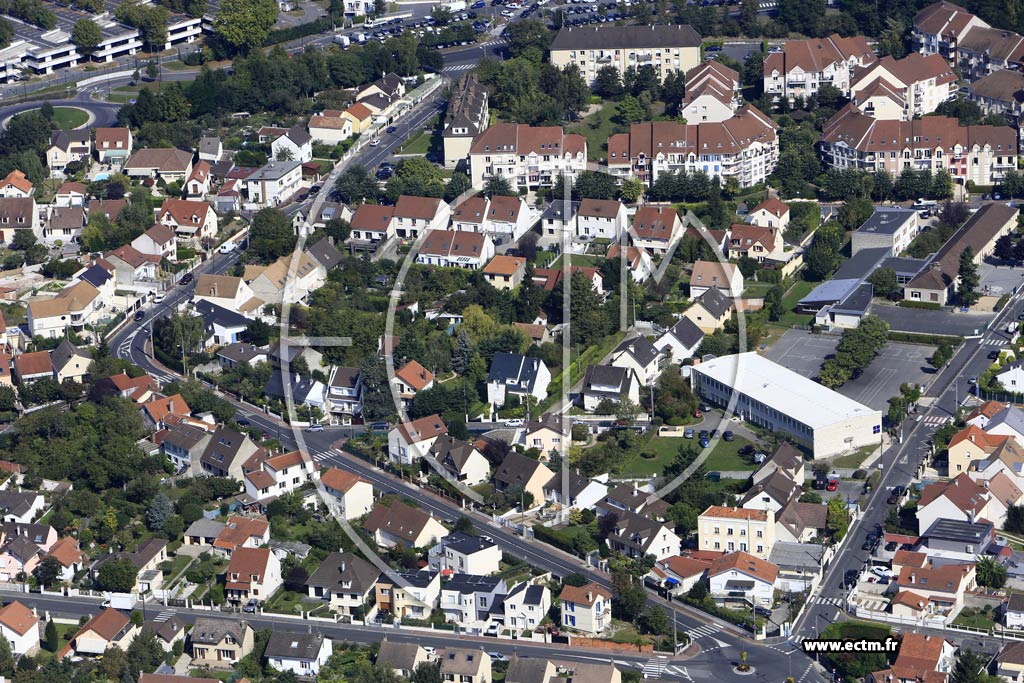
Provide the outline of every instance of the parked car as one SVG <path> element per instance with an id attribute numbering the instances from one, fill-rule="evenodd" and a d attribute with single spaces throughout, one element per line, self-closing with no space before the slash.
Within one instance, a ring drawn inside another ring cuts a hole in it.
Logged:
<path id="1" fill-rule="evenodd" d="M 899 501 L 899 496 L 893 494 L 888 497 L 886 501 L 888 505 L 896 505 Z"/>
<path id="2" fill-rule="evenodd" d="M 304 431 L 313 433 L 320 432 L 324 432 L 324 426 L 321 424 L 314 424 L 307 427 Z"/>
<path id="3" fill-rule="evenodd" d="M 684 437 L 688 439 L 690 439 L 694 438 L 694 429 L 690 428 L 688 428 L 684 430 Z"/>
<path id="4" fill-rule="evenodd" d="M 857 583 L 860 574 L 859 570 L 854 569 L 850 569 L 845 572 L 844 577 L 844 586 L 851 586 Z"/>
<path id="5" fill-rule="evenodd" d="M 734 439 L 734 433 L 728 430 L 724 431 L 722 437 L 724 441 L 728 442 L 732 442 Z"/>
<path id="6" fill-rule="evenodd" d="M 898 485 L 893 487 L 891 492 L 896 495 L 902 496 L 906 492 L 906 488 L 902 485 Z"/>
<path id="7" fill-rule="evenodd" d="M 899 544 L 895 541 L 891 541 L 885 545 L 885 550 L 889 552 L 893 552 L 897 550 Z"/>
<path id="8" fill-rule="evenodd" d="M 255 598 L 251 598 L 246 604 L 243 609 L 244 612 L 249 613 L 255 613 L 259 605 L 259 601 Z"/>
<path id="9" fill-rule="evenodd" d="M 750 455 L 754 454 L 755 450 L 754 446 L 751 444 L 747 444 L 738 449 L 738 455 Z"/>
<path id="10" fill-rule="evenodd" d="M 872 542 L 870 541 L 865 541 L 862 545 L 862 550 L 870 552 L 873 550 L 874 546 Z"/>
<path id="11" fill-rule="evenodd" d="M 381 144 L 381 140 L 378 138 L 373 138 L 369 143 L 370 146 L 373 147 L 379 146 Z"/>
<path id="12" fill-rule="evenodd" d="M 701 430 L 699 433 L 699 438 L 703 440 L 708 439 L 710 435 L 709 434 L 708 430 Z"/>
<path id="13" fill-rule="evenodd" d="M 489 652 L 488 655 L 492 661 L 502 662 L 507 661 L 508 658 L 503 654 L 498 652 Z"/>
<path id="14" fill-rule="evenodd" d="M 519 427 L 525 425 L 525 420 L 522 418 L 513 418 L 511 419 L 507 419 L 503 421 L 503 425 L 511 427 Z"/>
<path id="15" fill-rule="evenodd" d="M 693 417 L 699 419 L 703 417 L 703 413 L 699 410 L 697 410 L 693 412 Z"/>
<path id="16" fill-rule="evenodd" d="M 997 349 L 993 349 L 987 354 L 987 358 L 990 360 L 997 360 L 999 357 L 999 352 Z"/>
<path id="17" fill-rule="evenodd" d="M 239 418 L 236 420 L 236 424 L 241 427 L 247 427 L 251 425 L 251 421 L 246 418 Z"/>
<path id="18" fill-rule="evenodd" d="M 162 293 L 158 294 L 156 294 L 153 299 L 153 304 L 158 304 L 162 303 L 165 299 L 165 295 Z"/>
<path id="19" fill-rule="evenodd" d="M 812 488 L 816 490 L 825 490 L 829 482 L 826 478 L 820 476 L 816 477 L 812 483 Z"/>
<path id="20" fill-rule="evenodd" d="M 233 252 L 236 246 L 231 242 L 226 242 L 219 247 L 219 253 L 224 254 L 229 254 Z"/>
<path id="21" fill-rule="evenodd" d="M 832 492 L 836 491 L 838 488 L 838 480 L 832 479 L 828 481 L 826 486 L 826 490 Z"/>
<path id="22" fill-rule="evenodd" d="M 753 609 L 754 615 L 769 618 L 772 616 L 772 612 L 770 609 L 760 606 L 755 606 Z"/>
<path id="23" fill-rule="evenodd" d="M 194 277 L 192 273 L 185 273 L 178 282 L 183 285 L 188 285 L 193 281 Z"/>
<path id="24" fill-rule="evenodd" d="M 382 421 L 378 422 L 374 422 L 369 425 L 370 430 L 381 430 L 385 431 L 390 429 L 390 423 L 386 421 Z"/>
<path id="25" fill-rule="evenodd" d="M 145 318 L 146 314 L 145 310 L 139 309 L 134 315 L 134 320 L 137 321 L 141 321 Z"/>
<path id="26" fill-rule="evenodd" d="M 700 441 L 700 446 L 703 448 L 707 448 L 710 444 L 710 440 L 707 438 L 701 438 Z"/>

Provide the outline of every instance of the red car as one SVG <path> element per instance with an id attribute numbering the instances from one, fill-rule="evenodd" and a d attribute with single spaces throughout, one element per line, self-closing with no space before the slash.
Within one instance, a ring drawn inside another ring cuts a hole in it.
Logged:
<path id="1" fill-rule="evenodd" d="M 702 418 L 703 414 L 700 410 L 695 410 L 693 413 L 693 417 L 696 418 Z"/>
<path id="2" fill-rule="evenodd" d="M 829 480 L 825 490 L 830 491 L 836 491 L 838 487 L 838 480 Z"/>

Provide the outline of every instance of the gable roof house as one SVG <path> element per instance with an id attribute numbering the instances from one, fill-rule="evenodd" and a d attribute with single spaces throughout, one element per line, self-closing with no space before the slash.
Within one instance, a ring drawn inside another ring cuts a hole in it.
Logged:
<path id="1" fill-rule="evenodd" d="M 133 137 L 130 127 L 117 127 L 115 128 L 94 128 L 95 140 L 95 152 L 100 163 L 121 164 L 133 153 Z"/>
<path id="2" fill-rule="evenodd" d="M 516 487 L 533 496 L 533 505 L 541 505 L 544 500 L 544 485 L 552 478 L 553 474 L 544 464 L 525 455 L 512 451 L 505 456 L 502 462 L 494 472 L 492 477 L 496 490 L 503 492 Z"/>
<path id="3" fill-rule="evenodd" d="M 506 595 L 502 606 L 505 627 L 517 633 L 527 629 L 533 630 L 546 618 L 551 606 L 551 594 L 547 586 L 539 585 L 526 581 L 522 581 L 511 588 Z"/>
<path id="4" fill-rule="evenodd" d="M 19 385 L 28 385 L 41 379 L 53 377 L 53 368 L 49 352 L 45 350 L 19 354 L 14 357 L 14 372 Z"/>
<path id="5" fill-rule="evenodd" d="M 660 375 L 663 366 L 661 353 L 646 337 L 636 336 L 625 340 L 611 352 L 610 364 L 615 367 L 625 368 L 633 370 L 642 384 L 649 387 L 654 384 Z"/>
<path id="6" fill-rule="evenodd" d="M 656 255 L 665 255 L 671 246 L 681 237 L 682 229 L 682 223 L 677 212 L 671 207 L 658 207 L 646 205 L 636 210 L 629 232 L 630 239 L 634 246 L 644 249 Z"/>
<path id="7" fill-rule="evenodd" d="M 9 645 L 11 653 L 16 657 L 20 657 L 24 655 L 32 656 L 38 651 L 40 643 L 39 619 L 28 607 L 17 601 L 11 601 L 0 610 L 0 637 Z"/>
<path id="8" fill-rule="evenodd" d="M 386 665 L 399 676 L 410 677 L 418 666 L 428 662 L 428 656 L 423 647 L 416 643 L 410 643 L 389 641 L 386 636 L 381 641 L 376 660 L 376 664 L 381 666 Z"/>
<path id="9" fill-rule="evenodd" d="M 956 647 L 939 636 L 912 632 L 905 632 L 902 637 L 898 654 L 894 662 L 889 669 L 870 673 L 865 677 L 865 683 L 945 683 L 953 669 Z"/>
<path id="10" fill-rule="evenodd" d="M 501 290 L 514 290 L 520 285 L 524 277 L 526 268 L 526 258 L 503 255 L 498 255 L 493 257 L 483 270 L 484 277 L 491 286 Z"/>
<path id="11" fill-rule="evenodd" d="M 653 555 L 658 561 L 679 554 L 682 541 L 667 524 L 630 511 L 620 511 L 615 526 L 607 538 L 607 545 L 614 551 L 635 559 L 642 559 L 648 555 Z"/>
<path id="12" fill-rule="evenodd" d="M 40 217 L 34 197 L 0 197 L 0 238 L 5 243 L 10 244 L 18 230 L 30 230 L 38 239 L 42 234 Z"/>
<path id="13" fill-rule="evenodd" d="M 232 669 L 238 662 L 253 650 L 255 641 L 255 632 L 246 622 L 202 617 L 197 617 L 189 634 L 189 648 L 193 663 L 197 667 L 208 667 L 212 669 Z"/>
<path id="14" fill-rule="evenodd" d="M 730 228 L 729 238 L 727 242 L 728 258 L 739 258 L 746 256 L 762 263 L 768 258 L 776 259 L 781 255 L 784 245 L 781 228 L 764 227 L 752 224 L 733 224 Z"/>
<path id="15" fill-rule="evenodd" d="M 320 482 L 330 499 L 336 507 L 335 513 L 348 522 L 370 513 L 373 503 L 373 485 L 351 472 L 334 467 L 329 467 L 320 474 Z"/>
<path id="16" fill-rule="evenodd" d="M 417 463 L 419 459 L 426 456 L 434 442 L 441 436 L 447 433 L 447 427 L 438 414 L 411 421 L 402 421 L 388 433 L 388 456 L 394 462 L 405 465 Z"/>
<path id="17" fill-rule="evenodd" d="M 362 242 L 374 243 L 385 242 L 395 236 L 395 227 L 393 219 L 395 207 L 363 203 L 358 206 L 350 221 L 351 231 L 350 240 L 357 243 Z"/>
<path id="18" fill-rule="evenodd" d="M 225 592 L 228 600 L 237 603 L 244 602 L 251 599 L 256 599 L 263 603 L 282 586 L 281 568 L 279 558 L 268 548 L 247 548 L 243 547 L 235 550 L 232 554 L 226 572 Z"/>
<path id="19" fill-rule="evenodd" d="M 139 632 L 139 628 L 133 625 L 128 616 L 115 609 L 106 608 L 93 616 L 72 636 L 68 643 L 57 654 L 57 659 L 63 659 L 69 656 L 80 657 L 90 656 L 94 657 L 102 655 L 108 648 L 116 648 L 126 651 L 129 646 Z"/>
<path id="20" fill-rule="evenodd" d="M 490 122 L 489 111 L 489 90 L 479 83 L 476 74 L 470 73 L 459 78 L 453 88 L 453 93 L 446 112 L 443 128 L 444 166 L 452 169 L 460 162 L 468 158 L 473 139 L 487 128 Z"/>
<path id="21" fill-rule="evenodd" d="M 451 207 L 445 202 L 437 198 L 401 195 L 394 204 L 392 220 L 397 237 L 404 239 L 414 239 L 424 232 L 436 230 L 443 230 L 448 224 L 451 214 Z"/>
<path id="22" fill-rule="evenodd" d="M 480 270 L 494 256 L 494 246 L 489 236 L 485 234 L 468 232 L 445 230 L 430 230 L 426 235 L 417 252 L 416 263 L 441 267 L 456 267 L 471 270 Z"/>
<path id="23" fill-rule="evenodd" d="M 559 596 L 561 604 L 562 626 L 574 630 L 593 635 L 599 635 L 611 626 L 611 609 L 612 593 L 596 583 L 592 582 L 578 587 L 565 584 Z"/>
<path id="24" fill-rule="evenodd" d="M 734 299 L 715 287 L 706 291 L 699 297 L 692 304 L 682 315 L 692 322 L 705 334 L 712 334 L 724 328 L 725 324 L 734 309 Z"/>
<path id="25" fill-rule="evenodd" d="M 175 231 L 169 226 L 160 223 L 156 223 L 131 242 L 130 246 L 143 255 L 154 256 L 161 258 L 166 258 L 172 261 L 177 261 L 177 243 Z"/>
<path id="26" fill-rule="evenodd" d="M 281 631 L 274 631 L 267 643 L 265 655 L 269 666 L 276 671 L 291 672 L 300 677 L 307 678 L 315 677 L 326 663 L 332 652 L 332 641 L 320 633 L 292 633 Z"/>
<path id="27" fill-rule="evenodd" d="M 661 335 L 654 344 L 656 349 L 662 353 L 668 354 L 671 363 L 680 364 L 685 360 L 692 357 L 696 352 L 705 334 L 693 321 L 686 317 L 682 317 L 674 326 Z"/>
<path id="28" fill-rule="evenodd" d="M 227 477 L 241 481 L 243 476 L 242 465 L 257 451 L 258 447 L 249 437 L 225 426 L 217 428 L 200 458 L 200 464 L 203 472 L 210 476 L 216 476 Z"/>
<path id="29" fill-rule="evenodd" d="M 732 296 L 738 296 L 742 294 L 744 283 L 743 277 L 738 268 L 735 264 L 725 262 L 697 260 L 693 265 L 690 278 L 690 296 L 697 299 L 709 289 L 713 288 L 722 290 Z"/>
<path id="30" fill-rule="evenodd" d="M 401 501 L 396 500 L 387 505 L 378 501 L 363 523 L 363 528 L 372 534 L 379 547 L 392 547 L 400 544 L 410 548 L 423 548 L 431 545 L 447 535 L 448 531 L 436 518 L 421 509 L 412 507 Z"/>
<path id="31" fill-rule="evenodd" d="M 711 594 L 715 601 L 724 604 L 751 604 L 764 606 L 772 604 L 774 587 L 778 574 L 778 567 L 767 560 L 760 559 L 743 551 L 737 551 L 722 556 L 714 560 L 708 570 L 708 575 Z"/>
<path id="32" fill-rule="evenodd" d="M 513 395 L 522 401 L 531 396 L 539 402 L 546 397 L 551 378 L 550 372 L 542 360 L 513 353 L 499 352 L 494 355 L 488 376 L 487 385 L 487 401 L 495 409 L 505 406 Z"/>
<path id="33" fill-rule="evenodd" d="M 341 615 L 353 617 L 361 611 L 366 601 L 371 595 L 380 572 L 376 566 L 351 552 L 331 552 L 306 581 L 308 596 L 312 598 L 320 598 L 333 611 Z"/>
<path id="34" fill-rule="evenodd" d="M 137 150 L 131 154 L 123 168 L 123 172 L 131 178 L 140 179 L 161 179 L 168 183 L 176 181 L 183 183 L 191 173 L 193 166 L 193 153 L 173 148 L 148 148 Z"/>
<path id="35" fill-rule="evenodd" d="M 55 130 L 51 132 L 49 146 L 46 151 L 46 163 L 53 176 L 61 176 L 67 165 L 73 162 L 81 162 L 90 158 L 92 151 L 91 131 L 87 128 L 68 130 Z"/>
<path id="36" fill-rule="evenodd" d="M 24 173 L 18 169 L 14 169 L 2 180 L 0 180 L 0 197 L 17 197 L 24 198 L 32 195 L 35 189 L 31 181 L 28 180 Z"/>
<path id="37" fill-rule="evenodd" d="M 636 405 L 640 405 L 640 387 L 641 383 L 635 371 L 630 367 L 622 367 L 602 365 L 589 365 L 586 371 L 581 392 L 583 408 L 588 412 L 594 412 L 605 398 L 617 403 L 628 400 Z"/>
<path id="38" fill-rule="evenodd" d="M 267 136 L 271 147 L 271 155 L 272 159 L 295 161 L 302 163 L 311 161 L 313 157 L 312 148 L 312 137 L 303 125 L 299 124 L 277 134 L 278 129 Z M 264 131 L 270 131 L 269 127 L 260 130 L 261 137 Z"/>
<path id="39" fill-rule="evenodd" d="M 747 222 L 761 227 L 774 228 L 784 231 L 788 226 L 790 218 L 790 206 L 775 197 L 770 197 L 753 208 L 748 215 Z"/>
<path id="40" fill-rule="evenodd" d="M 430 448 L 429 454 L 437 463 L 442 470 L 452 479 L 470 487 L 486 482 L 490 477 L 490 466 L 488 461 L 472 443 L 447 436 L 436 440 Z"/>
<path id="41" fill-rule="evenodd" d="M 178 239 L 195 244 L 204 239 L 212 238 L 216 235 L 218 228 L 217 216 L 213 209 L 208 203 L 199 201 L 176 199 L 165 199 L 158 214 L 158 222 L 174 230 Z"/>

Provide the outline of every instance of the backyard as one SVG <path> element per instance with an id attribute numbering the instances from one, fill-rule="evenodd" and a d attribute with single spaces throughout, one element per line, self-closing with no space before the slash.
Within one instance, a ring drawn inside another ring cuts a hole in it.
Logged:
<path id="1" fill-rule="evenodd" d="M 782 300 L 784 313 L 780 317 L 779 323 L 788 327 L 795 325 L 809 325 L 813 323 L 814 318 L 813 314 L 796 313 L 795 309 L 799 300 L 808 295 L 815 287 L 814 283 L 801 280 L 796 282 L 787 292 Z"/>
<path id="2" fill-rule="evenodd" d="M 622 477 L 646 477 L 661 476 L 667 466 L 673 462 L 683 444 L 699 448 L 699 443 L 694 439 L 653 436 L 628 459 L 622 465 L 621 473 Z M 755 466 L 749 456 L 741 456 L 738 451 L 752 442 L 740 437 L 735 437 L 734 441 L 728 442 L 721 439 L 714 446 L 704 465 L 704 469 L 710 471 L 740 471 L 753 470 Z"/>
<path id="3" fill-rule="evenodd" d="M 611 119 L 617 114 L 614 104 L 607 102 L 598 105 L 596 110 L 582 119 L 568 126 L 567 132 L 583 135 L 587 140 L 588 160 L 595 161 L 602 159 L 606 153 L 607 142 L 610 135 L 619 132 L 620 126 Z"/>

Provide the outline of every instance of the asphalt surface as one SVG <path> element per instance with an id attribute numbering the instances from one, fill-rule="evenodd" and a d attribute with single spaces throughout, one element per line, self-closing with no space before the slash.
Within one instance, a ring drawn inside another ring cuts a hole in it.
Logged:
<path id="1" fill-rule="evenodd" d="M 902 442 L 891 446 L 881 457 L 882 476 L 879 486 L 871 492 L 863 516 L 851 526 L 841 550 L 826 571 L 819 588 L 809 599 L 807 607 L 792 629 L 792 634 L 798 639 L 813 637 L 828 624 L 844 618 L 845 590 L 841 586 L 846 570 L 863 569 L 869 562 L 869 552 L 861 549 L 869 532 L 884 522 L 888 512 L 886 499 L 895 485 L 908 486 L 917 474 L 919 464 L 929 456 L 931 439 L 937 419 L 951 419 L 969 396 L 968 378 L 980 376 L 990 362 L 986 357 L 989 349 L 1008 341 L 1008 335 L 1000 329 L 1024 310 L 1022 292 L 1018 292 L 995 318 L 991 330 L 980 337 L 966 340 L 950 363 L 938 375 L 925 392 L 925 400 L 932 403 L 929 408 L 919 408 L 919 413 L 902 424 Z M 963 642 L 966 637 L 950 632 L 941 632 L 949 640 Z M 979 640 L 968 636 L 967 641 Z"/>

